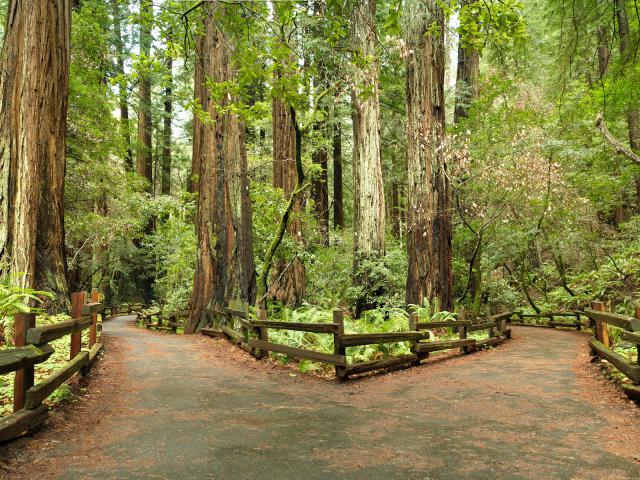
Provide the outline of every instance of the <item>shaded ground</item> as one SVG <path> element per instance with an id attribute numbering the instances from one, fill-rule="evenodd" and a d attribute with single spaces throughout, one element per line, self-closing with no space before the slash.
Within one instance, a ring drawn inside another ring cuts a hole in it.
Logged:
<path id="1" fill-rule="evenodd" d="M 104 324 L 107 354 L 89 380 L 91 386 L 76 405 L 53 414 L 50 427 L 0 450 L 0 461 L 8 460 L 0 472 L 1 478 L 120 479 L 369 479 L 640 479 L 640 410 L 621 397 L 588 362 L 585 336 L 546 329 L 514 328 L 514 340 L 492 351 L 432 360 L 417 368 L 341 383 L 296 375 L 292 371 L 254 360 L 222 340 L 161 334 L 135 328 L 123 317 Z"/>

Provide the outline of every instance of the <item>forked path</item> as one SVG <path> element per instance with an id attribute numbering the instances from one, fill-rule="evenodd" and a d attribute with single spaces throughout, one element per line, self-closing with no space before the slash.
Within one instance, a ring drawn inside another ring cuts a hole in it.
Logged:
<path id="1" fill-rule="evenodd" d="M 513 340 L 493 350 L 465 356 L 434 357 L 420 367 L 339 384 L 302 375 L 252 359 L 225 342 L 197 336 L 179 336 L 150 332 L 132 327 L 131 318 L 123 317 L 103 324 L 108 351 L 90 382 L 92 396 L 83 398 L 77 407 L 54 415 L 52 426 L 0 452 L 0 456 L 10 456 L 7 478 L 117 479 L 364 479 L 640 479 L 640 410 L 621 398 L 588 362 L 587 336 L 545 329 L 516 328 Z"/>

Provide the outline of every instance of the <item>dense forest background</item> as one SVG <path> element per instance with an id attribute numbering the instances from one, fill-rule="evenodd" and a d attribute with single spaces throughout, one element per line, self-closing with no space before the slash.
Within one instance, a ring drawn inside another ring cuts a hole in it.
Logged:
<path id="1" fill-rule="evenodd" d="M 359 312 L 418 304 L 451 311 L 460 303 L 476 314 L 522 306 L 535 310 L 578 307 L 597 297 L 623 308 L 635 306 L 640 278 L 640 70 L 637 55 L 640 38 L 640 15 L 637 3 L 623 0 L 544 0 L 267 1 L 73 0 L 62 209 L 64 217 L 61 267 L 27 283 L 34 288 L 65 293 L 97 287 L 105 293 L 107 303 L 154 302 L 176 310 L 191 308 L 190 329 L 206 323 L 205 310 L 236 300 L 287 306 L 349 307 Z M 19 276 L 27 271 L 14 266 L 6 245 L 7 229 L 2 230 L 2 270 Z M 14 0 L 2 3 L 2 25 L 10 25 Z M 4 27 L 3 62 L 9 61 L 11 29 Z M 11 108 L 5 92 L 2 109 Z M 8 170 L 3 162 L 3 186 Z"/>

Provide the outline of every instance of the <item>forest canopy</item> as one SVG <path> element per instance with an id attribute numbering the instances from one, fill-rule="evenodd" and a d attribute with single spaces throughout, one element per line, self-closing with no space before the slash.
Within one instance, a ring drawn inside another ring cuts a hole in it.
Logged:
<path id="1" fill-rule="evenodd" d="M 306 305 L 349 308 L 358 317 L 367 311 L 419 306 L 451 312 L 460 304 L 477 316 L 513 307 L 536 311 L 583 306 L 597 296 L 622 308 L 635 305 L 640 277 L 640 118 L 640 14 L 635 3 L 622 0 L 401 0 L 272 0 L 266 1 L 74 0 L 66 18 L 66 0 L 49 0 L 43 9 L 27 9 L 28 1 L 0 1 L 3 26 L 0 129 L 0 273 L 7 282 L 57 294 L 45 299 L 46 309 L 68 308 L 68 293 L 96 287 L 105 293 L 106 303 L 142 302 L 190 312 L 187 332 L 208 324 L 208 311 L 235 303 L 293 309 Z M 32 55 L 16 55 L 27 24 L 38 27 L 29 39 Z"/>

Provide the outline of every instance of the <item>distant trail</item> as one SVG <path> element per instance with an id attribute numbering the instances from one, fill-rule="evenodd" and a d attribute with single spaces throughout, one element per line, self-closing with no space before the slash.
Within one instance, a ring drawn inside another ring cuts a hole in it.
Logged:
<path id="1" fill-rule="evenodd" d="M 77 417 L 61 419 L 45 430 L 0 453 L 14 456 L 7 478 L 116 479 L 363 479 L 640 479 L 640 410 L 619 397 L 589 362 L 585 335 L 539 328 L 513 328 L 514 340 L 490 351 L 429 361 L 421 367 L 339 384 L 313 378 L 255 360 L 224 341 L 201 337 L 168 335 L 134 328 L 129 316 L 104 323 L 107 356 L 91 381 L 99 393 L 86 399 Z"/>

